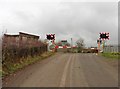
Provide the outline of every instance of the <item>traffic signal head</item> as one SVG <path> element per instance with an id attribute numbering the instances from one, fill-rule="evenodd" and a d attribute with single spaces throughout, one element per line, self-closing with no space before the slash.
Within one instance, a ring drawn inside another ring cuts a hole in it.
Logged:
<path id="1" fill-rule="evenodd" d="M 46 35 L 48 40 L 52 40 L 55 39 L 55 34 L 50 34 Z"/>
<path id="2" fill-rule="evenodd" d="M 103 40 L 99 39 L 98 38 L 97 43 L 101 43 L 100 44 L 103 42 L 101 41 Z"/>
<path id="3" fill-rule="evenodd" d="M 47 39 L 50 39 L 51 38 L 50 35 L 47 35 Z"/>
<path id="4" fill-rule="evenodd" d="M 103 32 L 105 33 L 100 33 L 100 39 L 109 39 L 109 33 L 107 33 Z"/>

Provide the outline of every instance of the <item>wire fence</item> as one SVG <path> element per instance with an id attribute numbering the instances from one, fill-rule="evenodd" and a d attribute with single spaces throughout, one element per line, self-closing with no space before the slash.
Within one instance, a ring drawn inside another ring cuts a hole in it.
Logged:
<path id="1" fill-rule="evenodd" d="M 120 45 L 108 45 L 110 46 L 105 46 L 103 50 L 103 52 L 116 52 L 114 53 L 119 52 L 120 52 Z"/>

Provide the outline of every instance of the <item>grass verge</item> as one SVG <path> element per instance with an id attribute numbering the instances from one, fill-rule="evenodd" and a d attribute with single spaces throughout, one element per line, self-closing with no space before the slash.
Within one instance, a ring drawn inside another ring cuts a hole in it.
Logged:
<path id="1" fill-rule="evenodd" d="M 27 58 L 24 58 L 19 63 L 9 63 L 7 64 L 7 68 L 4 70 L 4 68 L 3 68 L 3 70 L 2 70 L 2 74 L 0 73 L 0 76 L 3 77 L 3 78 L 10 75 L 11 74 L 19 70 L 22 69 L 25 67 L 31 64 L 36 63 L 37 61 L 39 61 L 49 57 L 53 55 L 53 54 L 56 54 L 54 52 L 46 52 L 40 55 L 41 56 L 27 57 Z M 4 67 L 4 66 L 3 67 Z"/>
<path id="2" fill-rule="evenodd" d="M 101 53 L 101 55 L 107 58 L 115 59 L 119 59 L 120 57 L 120 53 Z"/>

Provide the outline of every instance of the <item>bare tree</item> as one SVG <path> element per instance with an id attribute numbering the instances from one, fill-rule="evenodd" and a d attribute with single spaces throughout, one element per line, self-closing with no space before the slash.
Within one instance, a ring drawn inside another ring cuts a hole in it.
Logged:
<path id="1" fill-rule="evenodd" d="M 85 47 L 84 40 L 83 38 L 79 38 L 76 42 L 78 48 L 78 52 L 81 52 L 84 47 Z"/>

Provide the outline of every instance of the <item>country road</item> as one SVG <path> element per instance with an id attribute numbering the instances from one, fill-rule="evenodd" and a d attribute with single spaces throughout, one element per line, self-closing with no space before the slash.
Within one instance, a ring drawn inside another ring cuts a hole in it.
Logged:
<path id="1" fill-rule="evenodd" d="M 103 61 L 102 57 L 90 53 L 86 54 L 74 53 L 57 53 L 57 54 L 39 62 L 27 67 L 24 69 L 18 72 L 13 76 L 13 75 L 9 78 L 4 81 L 7 81 L 3 83 L 3 87 L 117 87 L 118 85 L 118 70 L 117 68 L 110 65 Z"/>

